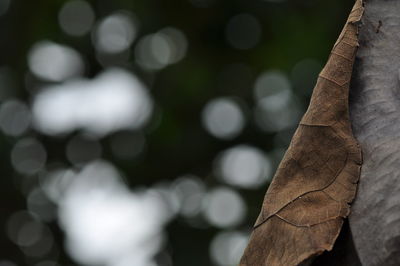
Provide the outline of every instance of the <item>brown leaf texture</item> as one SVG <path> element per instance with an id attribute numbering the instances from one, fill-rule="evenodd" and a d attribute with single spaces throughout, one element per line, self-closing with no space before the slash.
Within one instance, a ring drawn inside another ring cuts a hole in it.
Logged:
<path id="1" fill-rule="evenodd" d="M 240 262 L 240 266 L 282 265 L 286 266 L 297 265 L 325 251 L 331 250 L 340 232 L 343 223 L 343 219 L 349 215 L 350 204 L 354 199 L 362 161 L 360 148 L 352 133 L 349 115 L 348 96 L 354 61 L 358 45 L 358 25 L 363 13 L 363 4 L 361 0 L 357 0 L 351 12 L 347 22 L 332 50 L 327 63 L 319 75 L 309 106 L 298 127 L 270 186 L 265 196 L 261 212 L 256 222 L 248 245 Z"/>

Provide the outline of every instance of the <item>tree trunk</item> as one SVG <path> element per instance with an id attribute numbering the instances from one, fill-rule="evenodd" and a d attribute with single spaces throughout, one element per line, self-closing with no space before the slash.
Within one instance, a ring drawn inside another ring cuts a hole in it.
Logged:
<path id="1" fill-rule="evenodd" d="M 350 216 L 350 225 L 356 249 L 363 266 L 394 265 L 400 265 L 400 122 L 400 83 L 399 79 L 400 59 L 400 0 L 367 0 L 365 4 L 365 11 L 359 33 L 359 49 L 357 53 L 350 95 L 350 112 L 353 131 L 363 151 L 363 162 L 357 196 L 352 208 L 352 212 Z"/>

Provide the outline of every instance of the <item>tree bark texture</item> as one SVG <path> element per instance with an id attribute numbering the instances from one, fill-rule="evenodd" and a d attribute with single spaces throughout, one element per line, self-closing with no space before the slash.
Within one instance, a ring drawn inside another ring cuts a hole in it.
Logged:
<path id="1" fill-rule="evenodd" d="M 350 225 L 356 249 L 363 266 L 396 266 L 400 265 L 400 82 L 399 78 L 400 62 L 400 0 L 366 0 L 365 5 L 365 11 L 359 33 L 359 49 L 357 53 L 350 94 L 350 113 L 354 135 L 362 148 L 363 154 L 363 162 L 358 190 L 350 218 Z"/>

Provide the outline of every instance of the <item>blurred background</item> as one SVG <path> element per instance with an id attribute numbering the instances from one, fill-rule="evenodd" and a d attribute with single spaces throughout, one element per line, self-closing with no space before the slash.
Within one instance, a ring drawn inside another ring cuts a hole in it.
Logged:
<path id="1" fill-rule="evenodd" d="M 0 193 L 0 266 L 68 266 L 77 265 L 100 266 L 229 266 L 237 264 L 247 242 L 251 228 L 258 214 L 264 194 L 300 118 L 307 106 L 314 83 L 345 20 L 353 1 L 295 0 L 72 0 L 0 0 L 0 154 L 1 158 Z"/>

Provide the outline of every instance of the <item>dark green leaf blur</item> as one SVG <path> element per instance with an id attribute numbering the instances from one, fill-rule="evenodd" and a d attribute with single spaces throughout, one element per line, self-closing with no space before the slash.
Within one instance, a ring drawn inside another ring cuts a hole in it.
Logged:
<path id="1" fill-rule="evenodd" d="M 0 266 L 68 266 L 77 265 L 102 266 L 232 266 L 238 263 L 258 213 L 266 189 L 300 119 L 306 108 L 317 76 L 327 58 L 351 7 L 353 1 L 290 0 L 0 0 Z"/>

